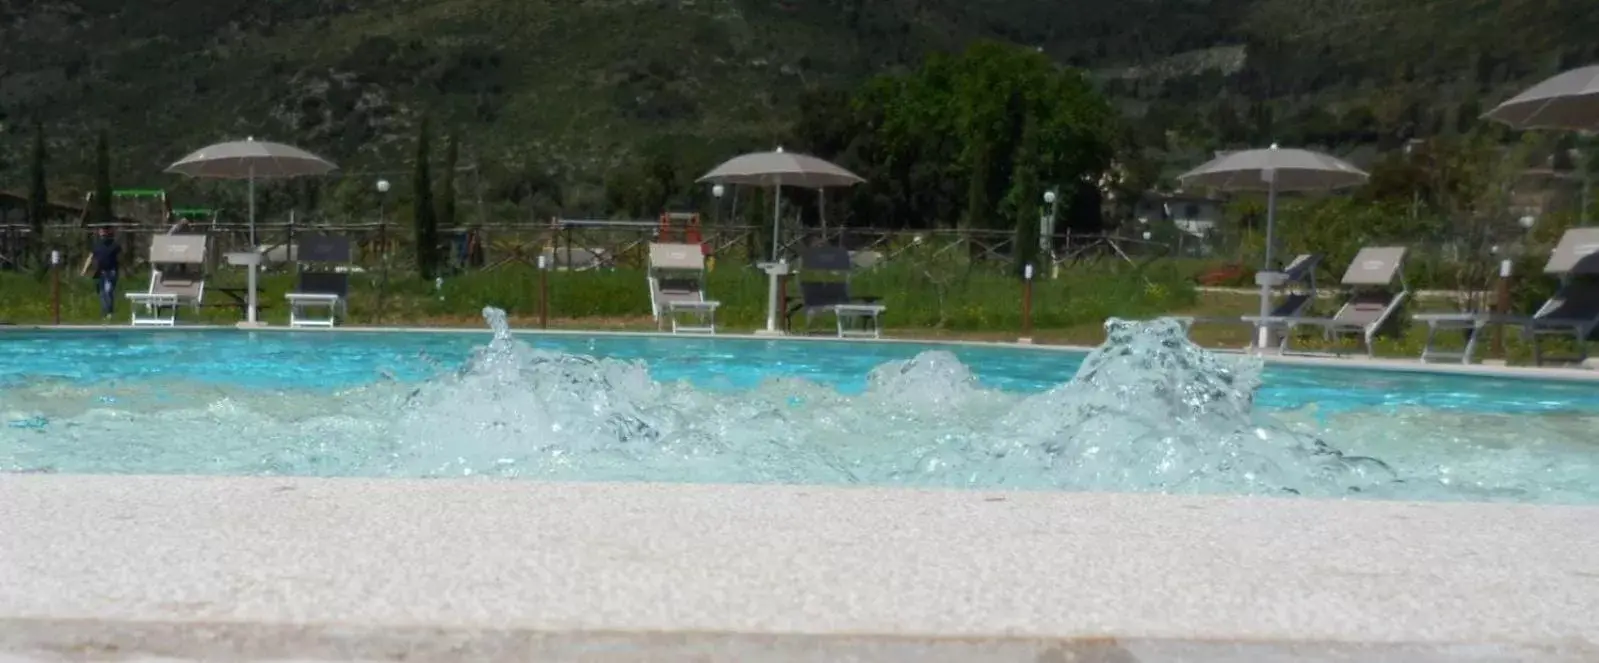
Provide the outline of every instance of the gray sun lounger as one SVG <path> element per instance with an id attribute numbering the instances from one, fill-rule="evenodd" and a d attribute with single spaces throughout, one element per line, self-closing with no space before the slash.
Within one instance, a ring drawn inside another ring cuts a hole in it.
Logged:
<path id="1" fill-rule="evenodd" d="M 149 285 L 145 292 L 130 292 L 125 295 L 132 305 L 131 326 L 175 326 L 178 307 L 186 304 L 197 311 L 203 300 L 205 289 L 204 267 L 206 259 L 207 239 L 205 235 L 152 235 L 149 260 L 152 267 Z"/>
<path id="2" fill-rule="evenodd" d="M 673 333 L 701 333 L 714 334 L 716 330 L 715 315 L 721 303 L 706 296 L 705 280 L 706 272 L 704 250 L 700 244 L 652 243 L 649 247 L 649 267 L 647 281 L 650 290 L 652 313 L 660 329 L 669 322 Z"/>
<path id="3" fill-rule="evenodd" d="M 1290 352 L 1294 329 L 1303 326 L 1320 327 L 1329 340 L 1339 336 L 1353 335 L 1359 338 L 1368 356 L 1373 355 L 1373 342 L 1377 334 L 1394 315 L 1410 293 L 1401 270 L 1406 247 L 1367 247 L 1358 252 L 1340 281 L 1350 292 L 1337 312 L 1331 318 L 1315 318 L 1301 315 L 1257 317 L 1244 317 L 1248 321 L 1282 329 L 1279 351 Z"/>
<path id="4" fill-rule="evenodd" d="M 293 250 L 299 270 L 294 290 L 286 294 L 291 327 L 334 327 L 341 316 L 348 316 L 349 276 L 348 271 L 340 271 L 341 266 L 347 270 L 352 254 L 348 237 L 329 235 L 303 234 L 296 238 L 297 244 Z M 326 315 L 314 315 L 314 311 L 325 311 Z M 306 263 L 314 266 L 308 269 Z"/>
<path id="5" fill-rule="evenodd" d="M 1484 330 L 1492 324 L 1519 327 L 1532 344 L 1535 365 L 1543 365 L 1545 361 L 1541 340 L 1549 336 L 1570 336 L 1576 343 L 1578 355 L 1566 359 L 1578 364 L 1587 359 L 1586 342 L 1599 326 L 1599 283 L 1592 277 L 1599 276 L 1599 228 L 1574 228 L 1567 231 L 1551 255 L 1543 272 L 1561 279 L 1560 289 L 1532 315 L 1498 315 L 1488 312 L 1430 313 L 1416 315 L 1415 319 L 1428 325 L 1428 337 L 1421 356 L 1422 361 L 1457 360 L 1465 364 L 1474 361 L 1477 344 Z M 1438 332 L 1458 330 L 1467 334 L 1467 344 L 1461 352 L 1444 351 L 1434 347 Z"/>
<path id="6" fill-rule="evenodd" d="M 1196 323 L 1215 324 L 1234 324 L 1243 323 L 1258 327 L 1271 325 L 1262 325 L 1258 321 L 1287 320 L 1302 316 L 1317 297 L 1315 269 L 1323 256 L 1319 254 L 1300 254 L 1273 278 L 1273 292 L 1280 293 L 1264 319 L 1257 315 L 1235 316 L 1168 316 L 1191 325 Z M 1280 324 L 1272 330 L 1277 333 L 1284 327 Z"/>
<path id="7" fill-rule="evenodd" d="M 849 250 L 838 247 L 812 247 L 801 255 L 799 288 L 801 300 L 784 313 L 786 324 L 796 313 L 803 314 L 807 331 L 817 314 L 831 314 L 835 318 L 837 335 L 842 338 L 848 337 L 881 338 L 880 318 L 886 307 L 879 298 L 852 294 L 849 280 L 854 266 Z"/>

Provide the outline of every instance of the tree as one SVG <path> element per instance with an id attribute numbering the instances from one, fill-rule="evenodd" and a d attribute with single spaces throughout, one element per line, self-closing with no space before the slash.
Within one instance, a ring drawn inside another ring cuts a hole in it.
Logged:
<path id="1" fill-rule="evenodd" d="M 439 201 L 438 224 L 445 228 L 452 228 L 456 227 L 457 202 L 455 184 L 455 179 L 458 157 L 458 136 L 453 132 L 448 136 L 441 185 L 442 190 Z"/>
<path id="2" fill-rule="evenodd" d="M 415 251 L 419 276 L 424 279 L 432 279 L 436 275 L 438 239 L 437 222 L 429 167 L 430 135 L 429 120 L 424 116 L 419 127 L 414 168 L 413 191 L 413 218 L 415 233 Z"/>
<path id="3" fill-rule="evenodd" d="M 894 213 L 886 215 L 916 223 L 948 221 L 952 213 L 967 224 L 997 229 L 1015 229 L 1021 221 L 1037 215 L 1037 196 L 1042 189 L 1096 177 L 1109 167 L 1114 137 L 1119 133 L 1113 109 L 1080 71 L 1060 67 L 1037 51 L 993 41 L 978 41 L 959 55 L 934 55 L 915 73 L 874 78 L 856 98 L 857 113 L 878 113 L 862 124 L 873 136 L 856 144 L 872 144 L 872 154 L 864 155 L 888 172 L 867 174 L 866 194 L 887 200 Z"/>
<path id="4" fill-rule="evenodd" d="M 44 233 L 44 224 L 49 208 L 46 167 L 48 158 L 43 123 L 35 120 L 30 166 L 30 182 L 27 208 L 30 233 L 30 243 L 36 272 L 41 275 L 48 269 Z"/>
<path id="5" fill-rule="evenodd" d="M 97 132 L 95 147 L 95 176 L 93 194 L 91 199 L 90 220 L 92 224 L 109 224 L 115 221 L 112 203 L 113 194 L 108 140 L 106 133 L 103 129 Z"/>

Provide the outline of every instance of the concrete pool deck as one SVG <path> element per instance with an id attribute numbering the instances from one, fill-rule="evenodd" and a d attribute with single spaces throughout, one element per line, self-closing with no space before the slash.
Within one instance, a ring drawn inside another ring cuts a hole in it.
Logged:
<path id="1" fill-rule="evenodd" d="M 1510 366 L 1499 364 L 1424 363 L 1417 359 L 1268 353 L 1262 356 L 1268 364 L 1509 378 L 1588 382 L 1599 382 L 1599 370 L 1590 367 L 1532 366 Z M 723 339 L 741 341 L 787 342 L 841 342 L 1008 348 L 1025 350 L 1088 353 L 1096 348 L 1092 346 L 936 339 L 868 338 L 841 339 L 833 336 L 771 335 L 734 333 L 702 334 L 674 334 L 666 332 L 557 329 L 522 329 L 511 330 L 518 336 L 564 336 L 633 337 L 679 339 Z M 224 331 L 254 333 L 409 333 L 491 334 L 488 328 L 431 327 L 347 326 L 328 328 L 293 328 L 281 325 L 243 327 L 231 325 L 178 325 L 171 327 L 133 327 L 126 325 L 13 325 L 0 327 L 0 339 L 8 331 L 134 331 L 156 333 L 176 331 Z M 1233 355 L 1247 354 L 1243 349 L 1207 348 L 1211 352 Z"/>
<path id="2" fill-rule="evenodd" d="M 1214 662 L 1229 661 L 1599 661 L 1599 507 L 1352 501 L 1117 494 L 655 484 L 565 484 L 507 481 L 0 475 L 0 661 L 143 660 L 847 661 Z"/>

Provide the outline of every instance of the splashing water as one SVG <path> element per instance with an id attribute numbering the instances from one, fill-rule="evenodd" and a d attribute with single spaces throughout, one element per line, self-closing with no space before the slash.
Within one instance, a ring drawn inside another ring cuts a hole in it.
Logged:
<path id="1" fill-rule="evenodd" d="M 1045 393 L 1022 397 L 981 387 L 970 370 L 947 351 L 930 351 L 874 368 L 863 393 L 848 397 L 828 387 L 793 378 L 770 379 L 752 390 L 729 393 L 652 380 L 644 363 L 542 351 L 514 338 L 500 309 L 483 310 L 494 336 L 460 367 L 417 385 L 385 380 L 333 396 L 172 384 L 157 398 L 147 386 L 38 386 L 27 401 L 6 404 L 8 419 L 27 423 L 0 430 L 0 470 L 166 472 L 364 476 L 496 476 L 552 479 L 915 485 L 1323 495 L 1420 496 L 1421 488 L 1449 496 L 1438 476 L 1401 478 L 1382 461 L 1342 452 L 1298 427 L 1266 418 L 1252 408 L 1263 367 L 1258 358 L 1223 357 L 1194 346 L 1178 321 L 1107 321 L 1108 340 L 1084 361 L 1075 378 Z M 1473 498 L 1537 499 L 1520 485 L 1495 495 L 1491 486 L 1468 495 Z"/>

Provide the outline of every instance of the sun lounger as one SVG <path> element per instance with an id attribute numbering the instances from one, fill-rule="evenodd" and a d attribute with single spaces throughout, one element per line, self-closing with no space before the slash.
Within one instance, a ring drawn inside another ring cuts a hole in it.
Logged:
<path id="1" fill-rule="evenodd" d="M 1409 294 L 1401 268 L 1406 249 L 1402 247 L 1366 247 L 1358 253 L 1340 281 L 1350 292 L 1340 309 L 1331 318 L 1313 318 L 1302 315 L 1257 317 L 1244 317 L 1248 321 L 1283 329 L 1279 350 L 1289 352 L 1295 330 L 1302 326 L 1321 327 L 1327 340 L 1351 334 L 1360 338 L 1368 356 L 1372 355 L 1375 336 L 1392 318 Z"/>
<path id="2" fill-rule="evenodd" d="M 659 329 L 669 322 L 674 334 L 681 332 L 714 334 L 716 330 L 715 314 L 721 303 L 707 298 L 705 290 L 705 260 L 702 245 L 696 244 L 652 243 L 649 248 L 649 268 L 648 283 L 650 290 L 652 311 Z"/>
<path id="3" fill-rule="evenodd" d="M 349 274 L 345 271 L 339 271 L 337 267 L 347 265 L 352 255 L 349 239 L 341 236 L 304 234 L 299 236 L 293 252 L 298 258 L 299 270 L 294 290 L 286 294 L 291 327 L 334 327 L 341 316 L 348 316 Z M 325 315 L 313 315 L 319 311 L 325 311 Z"/>
<path id="4" fill-rule="evenodd" d="M 1261 328 L 1260 336 L 1281 335 L 1286 331 L 1286 324 L 1275 324 L 1271 321 L 1288 320 L 1304 315 L 1316 297 L 1315 270 L 1321 258 L 1320 254 L 1300 254 L 1281 272 L 1270 274 L 1262 274 L 1257 277 L 1270 279 L 1272 287 L 1283 292 L 1284 296 L 1274 304 L 1265 318 L 1258 316 L 1244 316 L 1237 318 L 1216 318 L 1202 320 L 1209 322 L 1245 322 Z M 1270 344 L 1265 341 L 1258 341 L 1264 346 Z"/>
<path id="5" fill-rule="evenodd" d="M 545 246 L 540 253 L 549 269 L 560 271 L 585 271 L 609 267 L 614 267 L 614 260 L 609 250 L 599 247 L 574 247 L 567 245 L 557 247 Z"/>
<path id="6" fill-rule="evenodd" d="M 849 250 L 836 247 L 818 247 L 809 249 L 801 256 L 799 288 L 801 300 L 786 312 L 785 324 L 797 313 L 804 313 L 807 330 L 817 314 L 831 314 L 835 317 L 837 336 L 842 337 L 881 338 L 880 318 L 886 308 L 878 297 L 852 295 L 849 279 L 854 267 Z"/>
<path id="7" fill-rule="evenodd" d="M 1567 231 L 1552 253 L 1543 272 L 1561 278 L 1560 289 L 1532 315 L 1499 315 L 1485 312 L 1437 313 L 1416 315 L 1416 319 L 1429 327 L 1427 342 L 1422 355 L 1422 361 L 1457 359 L 1463 363 L 1473 362 L 1477 341 L 1489 325 L 1505 325 L 1519 328 L 1532 343 L 1534 364 L 1543 366 L 1545 359 L 1541 341 L 1546 336 L 1571 336 L 1578 352 L 1575 357 L 1551 359 L 1580 363 L 1587 359 L 1586 342 L 1599 326 L 1599 283 L 1592 277 L 1599 276 L 1599 228 L 1574 228 Z M 1467 332 L 1466 349 L 1458 353 L 1439 350 L 1433 347 L 1438 331 L 1459 330 Z"/>
<path id="8" fill-rule="evenodd" d="M 152 268 L 149 285 L 145 292 L 132 292 L 125 294 L 132 305 L 131 326 L 175 326 L 178 306 L 187 305 L 197 311 L 203 300 L 206 282 L 203 272 L 206 259 L 207 237 L 203 235 L 152 235 L 149 262 Z"/>

